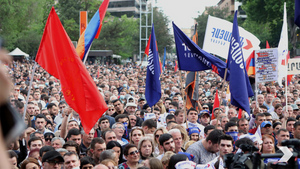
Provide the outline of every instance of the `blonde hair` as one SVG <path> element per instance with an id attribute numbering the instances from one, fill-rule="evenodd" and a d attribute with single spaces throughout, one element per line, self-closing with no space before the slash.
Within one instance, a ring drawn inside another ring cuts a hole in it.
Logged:
<path id="1" fill-rule="evenodd" d="M 175 153 L 170 151 L 167 151 L 163 156 L 161 160 L 162 164 L 164 165 L 168 165 L 169 163 L 170 158 L 174 155 L 175 155 Z"/>
<path id="2" fill-rule="evenodd" d="M 196 142 L 197 141 L 192 140 L 190 141 L 189 141 L 185 144 L 184 149 L 187 150 L 189 146 Z"/>
<path id="3" fill-rule="evenodd" d="M 156 136 L 157 131 L 162 131 L 163 133 L 164 134 L 169 132 L 164 128 L 166 127 L 160 127 L 156 129 L 153 134 L 154 136 L 153 138 L 155 139 L 153 139 L 154 141 L 155 146 L 157 146 L 160 144 L 156 141 L 155 137 L 156 139 L 155 134 Z"/>
<path id="4" fill-rule="evenodd" d="M 100 162 L 102 163 L 99 164 L 102 164 L 106 166 L 111 162 L 111 164 L 112 162 L 114 166 L 117 166 L 117 164 L 114 160 L 110 159 L 106 159 Z"/>

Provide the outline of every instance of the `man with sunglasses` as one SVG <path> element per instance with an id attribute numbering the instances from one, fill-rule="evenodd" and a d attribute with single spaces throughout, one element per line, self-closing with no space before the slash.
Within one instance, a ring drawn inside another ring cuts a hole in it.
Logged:
<path id="1" fill-rule="evenodd" d="M 53 151 L 49 151 L 46 153 L 45 154 L 42 159 L 42 165 L 43 169 L 60 169 L 64 161 L 63 157 L 61 156 L 59 152 L 55 151 L 51 150 Z"/>

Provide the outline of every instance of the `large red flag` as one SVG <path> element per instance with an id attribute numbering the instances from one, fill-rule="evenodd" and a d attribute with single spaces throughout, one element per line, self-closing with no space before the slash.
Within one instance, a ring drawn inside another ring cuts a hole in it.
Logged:
<path id="1" fill-rule="evenodd" d="M 216 90 L 215 97 L 214 101 L 213 110 L 216 108 L 220 107 L 220 104 L 218 94 L 218 90 Z M 211 119 L 215 119 L 217 117 L 215 117 L 213 112 L 212 111 L 212 115 Z"/>
<path id="2" fill-rule="evenodd" d="M 64 97 L 66 101 L 80 116 L 82 125 L 86 133 L 90 133 L 89 132 L 97 121 L 108 108 L 104 100 L 98 91 L 96 86 L 82 62 L 78 56 L 72 43 L 70 39 L 64 29 L 56 13 L 54 8 L 52 7 L 45 27 L 43 35 L 38 52 L 36 58 L 36 62 L 40 64 L 46 71 L 55 77 L 60 80 Z"/>

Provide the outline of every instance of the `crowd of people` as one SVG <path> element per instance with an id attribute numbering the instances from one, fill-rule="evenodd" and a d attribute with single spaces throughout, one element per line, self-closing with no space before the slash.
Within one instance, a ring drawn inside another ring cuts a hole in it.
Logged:
<path id="1" fill-rule="evenodd" d="M 13 81 L 13 88 L 9 100 L 21 116 L 26 115 L 24 121 L 27 127 L 23 134 L 7 147 L 10 161 L 12 168 L 30 169 L 73 168 L 87 169 L 91 168 L 116 169 L 171 169 L 205 167 L 219 168 L 223 160 L 224 155 L 242 151 L 238 145 L 247 144 L 257 147 L 259 151 L 265 154 L 271 154 L 279 151 L 282 141 L 292 138 L 300 139 L 299 106 L 300 76 L 295 75 L 287 89 L 287 93 L 276 82 L 260 83 L 258 87 L 258 95 L 249 100 L 251 110 L 250 114 L 243 112 L 242 117 L 238 118 L 238 108 L 230 104 L 230 98 L 225 92 L 228 86 L 217 74 L 209 70 L 199 72 L 199 85 L 197 107 L 188 109 L 185 105 L 184 82 L 184 73 L 180 74 L 171 70 L 167 70 L 160 74 L 162 97 L 155 106 L 149 107 L 145 98 L 146 67 L 132 64 L 120 65 L 101 65 L 93 64 L 85 65 L 108 106 L 108 110 L 101 117 L 89 133 L 85 133 L 82 128 L 79 114 L 72 110 L 64 98 L 59 80 L 47 73 L 43 68 L 38 66 L 32 78 L 33 61 L 18 62 L 14 61 L 6 66 L 8 73 Z M 220 106 L 213 109 L 213 104 L 216 99 L 221 101 Z M 215 98 L 215 93 L 218 88 L 220 98 Z M 31 78 L 33 79 L 32 88 L 28 92 Z M 261 138 L 256 135 L 258 128 L 261 133 Z M 265 159 L 264 164 L 273 160 Z M 28 100 L 27 107 L 24 111 L 27 98 Z M 287 95 L 287 103 L 285 99 Z"/>

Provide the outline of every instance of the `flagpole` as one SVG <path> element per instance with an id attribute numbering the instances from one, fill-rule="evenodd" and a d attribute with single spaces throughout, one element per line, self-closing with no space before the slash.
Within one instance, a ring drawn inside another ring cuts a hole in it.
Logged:
<path id="1" fill-rule="evenodd" d="M 226 68 L 225 71 L 224 76 L 223 83 L 221 91 L 221 95 L 223 91 L 224 90 L 226 81 L 227 73 L 228 68 Z M 219 104 L 220 102 L 219 107 L 220 108 L 221 103 L 222 105 L 221 99 L 222 101 L 222 97 L 219 98 Z M 213 113 L 213 112 L 212 111 L 212 113 Z"/>
<path id="2" fill-rule="evenodd" d="M 23 119 L 25 119 L 26 112 L 29 98 L 30 93 L 32 85 L 33 79 L 33 78 L 35 71 L 37 63 L 38 62 L 35 62 L 31 76 L 31 78 L 28 91 L 26 101 L 26 103 L 24 107 Z M 29 118 L 28 120 L 30 120 Z"/>
<path id="3" fill-rule="evenodd" d="M 183 80 L 181 72 L 181 70 L 179 70 L 179 73 L 181 85 L 180 84 L 181 88 L 181 92 L 184 105 L 184 111 L 186 124 L 186 128 L 188 128 L 187 118 L 186 109 L 186 102 L 185 95 L 183 87 Z"/>
<path id="4" fill-rule="evenodd" d="M 84 65 L 86 61 L 91 48 L 92 44 L 91 44 L 86 54 L 84 59 L 83 63 Z"/>

